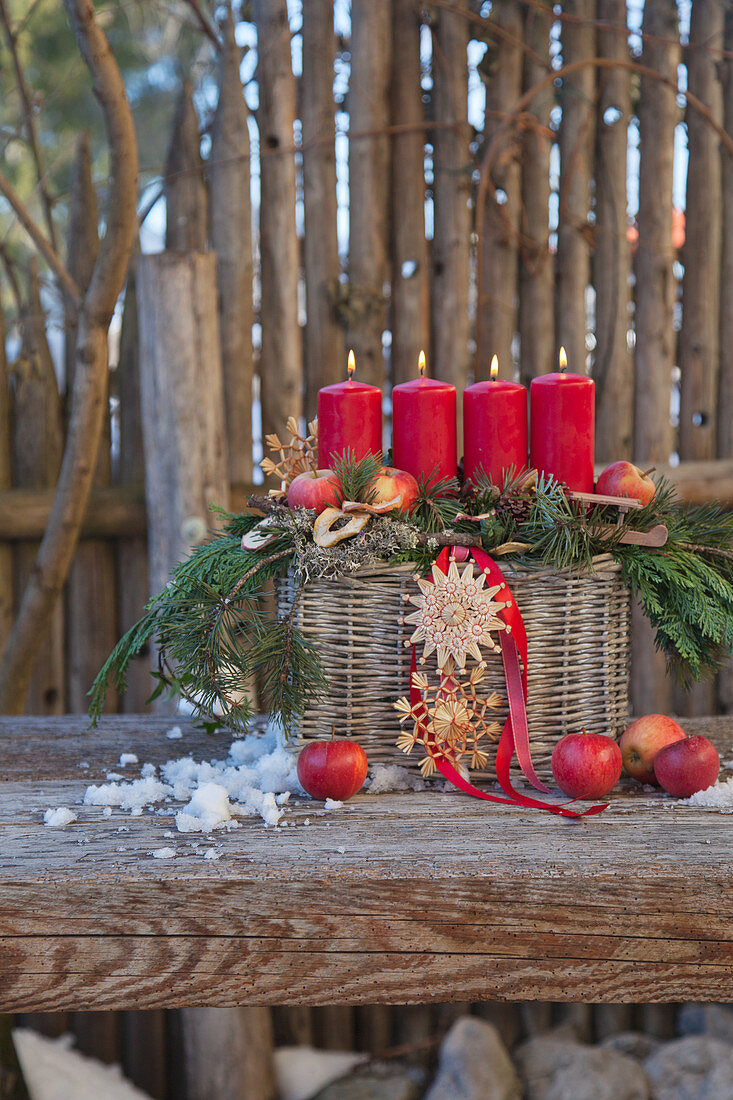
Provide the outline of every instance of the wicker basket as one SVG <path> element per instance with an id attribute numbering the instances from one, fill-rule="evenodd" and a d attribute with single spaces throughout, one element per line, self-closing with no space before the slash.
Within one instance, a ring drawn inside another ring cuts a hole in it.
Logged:
<path id="1" fill-rule="evenodd" d="M 529 571 L 505 566 L 503 571 L 525 621 L 528 638 L 528 719 L 532 753 L 536 766 L 546 774 L 554 744 L 563 734 L 585 727 L 588 731 L 617 735 L 628 721 L 630 599 L 618 567 L 608 555 L 594 558 L 594 572 L 579 574 L 548 569 Z M 335 725 L 340 736 L 353 736 L 365 747 L 371 763 L 418 763 L 418 753 L 406 758 L 394 745 L 400 726 L 392 704 L 399 696 L 409 694 L 410 649 L 404 646 L 413 629 L 400 623 L 405 613 L 403 594 L 417 594 L 412 565 L 364 569 L 349 577 L 308 583 L 303 588 L 295 619 L 302 632 L 315 642 L 330 682 L 326 701 L 304 714 L 299 731 L 302 739 L 321 738 Z M 278 615 L 288 614 L 296 589 L 291 575 L 276 583 Z M 486 686 L 506 695 L 501 658 L 489 656 Z M 497 714 L 503 724 L 506 711 Z"/>

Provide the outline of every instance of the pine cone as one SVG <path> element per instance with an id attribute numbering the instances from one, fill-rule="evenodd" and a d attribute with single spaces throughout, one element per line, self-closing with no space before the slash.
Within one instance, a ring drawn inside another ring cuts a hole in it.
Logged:
<path id="1" fill-rule="evenodd" d="M 528 518 L 531 507 L 531 502 L 528 497 L 511 490 L 505 490 L 500 495 L 495 506 L 497 518 L 504 522 L 512 520 L 518 523 L 522 522 Z"/>

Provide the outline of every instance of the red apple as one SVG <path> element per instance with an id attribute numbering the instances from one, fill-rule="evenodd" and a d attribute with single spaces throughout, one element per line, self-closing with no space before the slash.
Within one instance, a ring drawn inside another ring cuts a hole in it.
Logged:
<path id="1" fill-rule="evenodd" d="M 654 758 L 663 747 L 687 737 L 684 729 L 670 717 L 660 714 L 650 714 L 639 718 L 632 722 L 623 733 L 619 742 L 625 770 L 628 774 L 642 783 L 658 785 L 654 772 Z"/>
<path id="2" fill-rule="evenodd" d="M 686 798 L 713 785 L 717 780 L 720 769 L 720 758 L 715 746 L 704 736 L 694 735 L 661 748 L 654 760 L 654 769 L 657 780 L 663 789 L 674 796 Z"/>
<path id="3" fill-rule="evenodd" d="M 407 512 L 411 511 L 419 495 L 419 485 L 411 473 L 383 465 L 374 483 L 375 496 L 372 503 L 376 504 L 385 503 L 394 499 L 401 495 L 402 499 L 395 507 Z"/>
<path id="4" fill-rule="evenodd" d="M 305 791 L 314 798 L 323 800 L 330 798 L 334 800 L 345 801 L 361 789 L 367 774 L 367 758 L 362 746 L 353 740 L 332 738 L 328 741 L 313 741 L 306 745 L 299 754 L 297 765 L 298 778 Z"/>
<path id="5" fill-rule="evenodd" d="M 646 505 L 650 503 L 656 494 L 656 486 L 653 480 L 634 465 L 627 461 L 617 461 L 608 466 L 600 475 L 596 487 L 596 493 L 606 495 L 635 499 Z"/>
<path id="6" fill-rule="evenodd" d="M 622 760 L 619 746 L 612 737 L 598 734 L 589 734 L 584 731 L 579 734 L 569 734 L 560 739 L 554 747 L 551 762 L 552 771 L 559 788 L 567 795 L 573 798 L 594 799 L 603 797 L 609 793 L 619 780 L 622 769 Z"/>
<path id="7" fill-rule="evenodd" d="M 288 488 L 287 501 L 290 508 L 305 508 L 314 509 L 318 514 L 328 507 L 338 507 L 339 503 L 338 491 L 340 487 L 340 481 L 331 469 L 320 469 L 315 471 L 307 471 L 295 477 Z"/>

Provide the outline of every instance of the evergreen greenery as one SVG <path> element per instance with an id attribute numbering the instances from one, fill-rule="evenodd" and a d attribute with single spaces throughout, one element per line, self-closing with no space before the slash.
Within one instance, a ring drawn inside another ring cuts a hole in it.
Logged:
<path id="1" fill-rule="evenodd" d="M 189 699 L 198 713 L 222 713 L 221 722 L 237 732 L 245 728 L 252 709 L 242 690 L 245 680 L 256 680 L 287 732 L 308 705 L 318 704 L 326 685 L 316 649 L 297 628 L 297 598 L 286 619 L 267 615 L 261 599 L 266 583 L 291 568 L 299 585 L 316 576 L 338 576 L 374 562 L 412 562 L 418 574 L 428 569 L 443 545 L 459 542 L 499 554 L 502 562 L 577 571 L 592 570 L 594 556 L 610 553 L 620 565 L 624 579 L 655 628 L 657 644 L 666 654 L 671 668 L 687 684 L 715 671 L 726 651 L 733 647 L 733 514 L 715 505 L 684 507 L 671 485 L 661 480 L 654 500 L 642 509 L 629 511 L 622 527 L 616 527 L 617 509 L 572 501 L 555 480 L 511 471 L 501 487 L 480 475 L 474 484 L 461 487 L 455 480 L 422 480 L 417 505 L 411 513 L 372 518 L 362 533 L 324 551 L 312 539 L 313 512 L 268 504 L 267 533 L 276 537 L 259 551 L 243 551 L 240 538 L 263 520 L 256 516 L 224 514 L 224 529 L 177 566 L 166 589 L 149 603 L 142 618 L 120 641 L 94 682 L 91 710 L 94 719 L 101 713 L 107 683 L 122 689 L 129 661 L 151 640 L 159 647 L 160 663 L 156 693 L 168 689 Z M 372 455 L 358 462 L 349 453 L 337 467 L 344 499 L 370 502 L 381 459 Z M 623 530 L 645 531 L 665 523 L 669 538 L 661 550 L 621 543 Z"/>

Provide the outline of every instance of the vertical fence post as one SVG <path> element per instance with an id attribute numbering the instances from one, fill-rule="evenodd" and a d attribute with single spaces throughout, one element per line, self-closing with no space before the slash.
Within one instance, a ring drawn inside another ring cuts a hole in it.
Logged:
<path id="1" fill-rule="evenodd" d="M 498 355 L 502 376 L 511 378 L 513 374 L 512 344 L 517 327 L 518 234 L 520 221 L 521 173 L 518 157 L 519 144 L 516 128 L 504 129 L 491 170 L 491 178 L 485 200 L 483 239 L 479 241 L 477 262 L 481 265 L 482 300 L 477 302 L 477 310 L 482 314 L 477 351 L 477 375 L 487 378 L 492 354 Z M 522 81 L 522 9 L 512 0 L 500 0 L 492 6 L 491 25 L 497 28 L 488 48 L 493 54 L 490 76 L 487 86 L 484 143 L 488 145 L 503 122 L 504 115 L 520 97 Z"/>
<path id="2" fill-rule="evenodd" d="M 31 263 L 28 301 L 22 321 L 22 348 L 20 360 L 15 365 L 14 399 L 12 409 L 13 459 L 13 488 L 51 488 L 56 484 L 63 451 L 63 435 L 60 396 L 45 332 L 46 319 L 41 302 L 36 260 Z M 27 696 L 26 713 L 63 714 L 65 709 L 64 670 L 64 614 L 62 601 L 58 601 L 52 615 L 51 627 L 38 652 Z M 19 542 L 15 551 L 14 581 L 16 600 L 20 598 L 36 557 L 39 542 Z"/>
<path id="3" fill-rule="evenodd" d="M 208 233 L 208 197 L 200 150 L 199 128 L 190 83 L 184 80 L 177 102 L 165 169 L 164 187 L 166 202 L 166 249 L 184 251 L 202 251 L 206 248 Z"/>
<path id="4" fill-rule="evenodd" d="M 291 60 L 290 32 L 286 0 L 257 0 L 254 6 L 257 28 L 260 107 L 257 119 L 260 132 L 260 162 L 261 184 L 259 249 L 260 253 L 261 291 L 260 311 L 262 338 L 259 366 L 263 435 L 281 431 L 289 415 L 299 416 L 302 408 L 302 339 L 298 321 L 298 301 L 299 249 L 295 221 L 295 160 L 293 151 L 296 92 Z"/>
<path id="5" fill-rule="evenodd" d="M 554 88 L 536 96 L 528 110 L 529 123 L 522 136 L 522 159 L 518 322 L 520 335 L 520 379 L 527 386 L 532 378 L 555 369 L 554 302 L 554 259 L 549 249 L 548 211 L 550 192 L 550 157 L 553 138 L 550 128 L 550 111 L 554 98 Z M 523 61 L 523 91 L 527 91 L 545 76 L 550 69 L 549 50 L 552 9 L 548 6 L 529 6 L 524 15 L 524 40 L 527 48 Z"/>
<path id="6" fill-rule="evenodd" d="M 428 253 L 425 231 L 424 110 L 422 101 L 419 15 L 412 0 L 394 0 L 393 23 L 393 53 L 391 99 L 392 121 L 399 129 L 393 133 L 391 159 L 392 290 L 391 311 L 391 380 L 393 385 L 415 378 L 419 351 L 425 348 L 430 363 L 428 304 L 429 300 Z"/>
<path id="7" fill-rule="evenodd" d="M 437 125 L 433 135 L 433 165 L 434 231 L 432 250 L 431 312 L 434 371 L 436 377 L 454 384 L 460 392 L 469 381 L 469 307 L 471 210 L 469 204 L 472 187 L 472 161 L 469 149 L 470 131 L 467 115 L 468 76 L 467 72 L 468 22 L 468 0 L 457 0 L 452 11 L 442 7 L 437 11 L 433 39 L 433 113 Z M 459 436 L 461 440 L 462 403 L 458 400 Z"/>
<path id="8" fill-rule="evenodd" d="M 209 172 L 211 207 L 210 212 L 210 236 L 217 260 L 217 279 L 226 425 L 229 459 L 229 481 L 235 483 L 250 482 L 252 477 L 252 392 L 253 370 L 252 330 L 253 318 L 253 268 L 250 181 L 250 149 L 247 108 L 239 75 L 240 52 L 235 40 L 233 19 L 230 11 L 223 27 L 224 45 L 220 63 L 219 96 L 213 123 Z"/>
<path id="9" fill-rule="evenodd" d="M 672 262 L 674 130 L 679 114 L 674 89 L 650 77 L 640 77 L 639 126 L 640 130 L 639 231 L 636 265 L 634 459 L 644 465 L 667 464 L 672 450 L 672 429 L 670 421 L 671 376 L 674 363 L 674 335 L 673 324 L 674 280 Z M 671 686 L 665 672 L 664 656 L 655 651 L 651 626 L 635 604 L 632 619 L 632 702 L 637 715 L 657 710 L 665 712 L 671 708 Z M 680 50 L 676 0 L 660 0 L 644 8 L 643 27 L 645 34 L 642 63 L 676 83 Z"/>
<path id="10" fill-rule="evenodd" d="M 0 492 L 9 489 L 11 485 L 10 408 L 10 395 L 6 353 L 6 337 L 4 316 L 0 302 Z M 13 612 L 12 551 L 9 543 L 0 542 L 0 651 L 1 653 L 12 621 Z"/>
<path id="11" fill-rule="evenodd" d="M 213 522 L 209 507 L 213 503 L 227 505 L 228 493 L 225 434 L 214 253 L 160 253 L 138 257 L 138 311 L 140 342 L 140 371 L 147 513 L 150 586 L 154 593 L 162 589 L 168 581 L 171 568 L 205 538 Z"/>
<path id="12" fill-rule="evenodd" d="M 335 146 L 335 105 L 333 93 L 335 48 L 333 0 L 305 0 L 303 7 L 303 70 L 302 83 L 303 186 L 305 219 L 304 255 L 306 306 L 306 322 L 304 344 L 304 414 L 309 421 L 316 414 L 318 388 L 341 381 L 345 373 L 344 331 L 337 317 L 336 302 L 339 286 L 340 267 L 337 232 L 337 184 Z"/>
<path id="13" fill-rule="evenodd" d="M 386 304 L 384 289 L 389 277 L 389 208 L 390 138 L 386 131 L 390 120 L 389 96 L 392 50 L 392 0 L 352 0 L 351 74 L 349 95 L 350 121 L 349 164 L 350 195 L 349 234 L 350 342 L 356 351 L 358 375 L 362 381 L 382 387 L 384 381 L 382 334 L 386 326 Z"/>
<path id="14" fill-rule="evenodd" d="M 592 66 L 587 66 L 562 80 L 562 116 L 559 139 L 561 161 L 557 258 L 556 264 L 557 286 L 555 308 L 557 344 L 565 345 L 571 370 L 584 374 L 586 359 L 587 302 L 586 296 L 590 281 L 590 248 L 588 227 L 595 111 L 595 74 Z M 566 0 L 564 12 L 579 19 L 562 24 L 562 50 L 564 64 L 593 57 L 595 52 L 595 0 Z"/>
<path id="15" fill-rule="evenodd" d="M 598 108 L 595 138 L 595 169 L 596 217 L 593 265 L 596 311 L 596 343 L 593 374 L 596 386 L 596 461 L 607 462 L 631 456 L 633 420 L 633 359 L 627 340 L 630 318 L 631 249 L 627 233 L 627 164 L 628 128 L 631 109 L 631 76 L 627 69 L 611 68 L 598 71 Z M 598 0 L 597 18 L 610 29 L 599 27 L 597 37 L 598 56 L 614 60 L 629 60 L 627 36 L 619 31 L 626 24 L 626 0 Z"/>
<path id="16" fill-rule="evenodd" d="M 118 632 L 115 580 L 114 547 L 110 540 L 86 539 L 79 542 L 68 576 L 65 594 L 67 709 L 73 713 L 84 713 L 88 708 L 87 694 L 96 674 L 117 640 Z M 83 131 L 78 143 L 73 176 L 67 238 L 67 269 L 83 293 L 87 290 L 99 249 L 97 204 L 93 185 L 89 134 Z M 65 340 L 66 398 L 68 403 L 73 382 L 77 326 L 74 307 L 67 307 Z M 110 482 L 110 432 L 109 407 L 107 403 L 96 468 L 95 485 L 104 485 Z M 106 701 L 106 710 L 117 710 L 117 693 L 112 691 Z"/>

